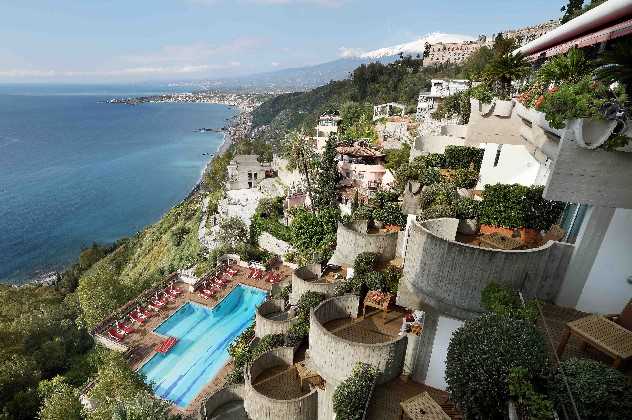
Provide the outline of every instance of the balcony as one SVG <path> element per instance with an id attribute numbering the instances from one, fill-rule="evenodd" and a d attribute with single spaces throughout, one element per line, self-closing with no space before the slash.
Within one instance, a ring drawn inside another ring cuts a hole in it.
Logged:
<path id="1" fill-rule="evenodd" d="M 307 292 L 314 292 L 319 293 L 325 296 L 333 296 L 336 285 L 341 281 L 346 278 L 347 272 L 345 268 L 340 268 L 328 267 L 323 271 L 320 264 L 311 264 L 311 265 L 300 267 L 292 273 L 292 291 L 289 300 L 292 305 L 296 304 L 302 295 Z"/>
<path id="2" fill-rule="evenodd" d="M 407 248 L 416 251 L 407 256 L 397 298 L 397 304 L 410 308 L 418 308 L 427 304 L 448 315 L 462 319 L 474 318 L 484 311 L 480 303 L 481 292 L 489 283 L 493 282 L 519 290 L 523 290 L 527 297 L 535 297 L 546 300 L 551 300 L 557 295 L 573 249 L 572 244 L 550 241 L 539 247 L 523 250 L 503 250 L 484 248 L 471 244 L 457 242 L 456 235 L 459 219 L 442 218 L 413 223 L 410 228 Z"/>
<path id="3" fill-rule="evenodd" d="M 293 364 L 294 353 L 293 348 L 283 347 L 266 352 L 257 359 L 246 369 L 245 376 L 244 407 L 249 417 L 253 419 L 270 420 L 282 419 L 313 420 L 318 417 L 318 399 L 317 388 L 310 389 L 310 384 L 301 382 L 296 368 Z"/>
<path id="4" fill-rule="evenodd" d="M 382 261 L 388 261 L 396 258 L 397 245 L 399 232 L 386 231 L 380 230 L 369 231 L 368 226 L 368 222 L 365 220 L 351 223 L 346 225 L 339 223 L 337 231 L 337 244 L 334 254 L 328 264 L 339 266 L 353 266 L 355 259 L 360 253 L 369 252 L 376 253 Z"/>
<path id="5" fill-rule="evenodd" d="M 353 294 L 327 299 L 313 310 L 310 317 L 309 347 L 311 360 L 322 377 L 328 382 L 338 383 L 350 376 L 353 368 L 359 362 L 369 363 L 378 369 L 377 383 L 382 384 L 392 380 L 400 375 L 404 362 L 408 340 L 405 335 L 397 336 L 401 323 L 401 313 L 391 314 L 389 321 L 380 323 L 371 318 L 357 318 L 359 302 L 359 298 Z"/>

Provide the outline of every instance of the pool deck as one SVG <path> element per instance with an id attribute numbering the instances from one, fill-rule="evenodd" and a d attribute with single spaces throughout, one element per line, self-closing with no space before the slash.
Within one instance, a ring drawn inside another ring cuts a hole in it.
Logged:
<path id="1" fill-rule="evenodd" d="M 123 343 L 131 349 L 127 354 L 131 367 L 136 371 L 157 352 L 153 349 L 164 339 L 152 331 L 167 319 L 183 305 L 190 301 L 207 307 L 212 308 L 235 288 L 239 284 L 250 286 L 269 292 L 272 288 L 272 284 L 261 280 L 248 279 L 249 268 L 240 267 L 239 273 L 234 276 L 232 281 L 219 293 L 214 297 L 207 300 L 194 293 L 188 292 L 188 285 L 177 281 L 176 285 L 184 292 L 174 301 L 169 303 L 143 325 L 131 324 L 138 330 L 124 339 Z M 225 377 L 232 369 L 230 361 L 212 381 L 208 383 L 188 406 L 185 410 L 172 405 L 175 414 L 183 414 L 194 416 L 198 413 L 201 402 L 211 393 L 219 389 L 224 383 Z M 282 266 L 280 270 L 283 280 L 289 276 L 291 271 L 288 267 Z"/>

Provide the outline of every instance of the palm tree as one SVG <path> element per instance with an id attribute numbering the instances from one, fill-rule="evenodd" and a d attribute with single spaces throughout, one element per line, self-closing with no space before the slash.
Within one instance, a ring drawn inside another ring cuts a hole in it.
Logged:
<path id="1" fill-rule="evenodd" d="M 632 101 L 632 40 L 627 39 L 617 42 L 611 50 L 607 50 L 602 53 L 598 60 L 599 67 L 595 73 L 598 78 L 609 83 L 618 82 L 624 85 L 628 102 Z"/>
<path id="2" fill-rule="evenodd" d="M 512 91 L 512 81 L 524 78 L 531 72 L 531 66 L 526 60 L 523 54 L 519 53 L 515 54 L 507 53 L 494 57 L 486 67 L 484 74 L 485 78 L 492 84 L 498 86 L 498 94 L 501 99 L 509 99 Z"/>
<path id="3" fill-rule="evenodd" d="M 310 171 L 314 168 L 315 160 L 314 151 L 312 146 L 302 133 L 294 130 L 286 135 L 283 145 L 283 155 L 288 160 L 287 169 L 291 171 L 298 170 L 302 174 L 306 181 L 308 196 L 311 202 L 313 198 L 310 177 Z"/>

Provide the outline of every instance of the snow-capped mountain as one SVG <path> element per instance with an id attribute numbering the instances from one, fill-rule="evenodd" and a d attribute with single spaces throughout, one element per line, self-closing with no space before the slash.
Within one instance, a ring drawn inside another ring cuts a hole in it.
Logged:
<path id="1" fill-rule="evenodd" d="M 351 49 L 341 48 L 342 57 L 352 57 L 368 59 L 373 59 L 397 55 L 401 53 L 408 55 L 414 55 L 419 53 L 423 53 L 426 43 L 451 43 L 469 41 L 474 41 L 477 39 L 468 35 L 434 32 L 430 33 L 411 42 L 401 44 L 389 47 L 382 48 L 366 52 Z"/>

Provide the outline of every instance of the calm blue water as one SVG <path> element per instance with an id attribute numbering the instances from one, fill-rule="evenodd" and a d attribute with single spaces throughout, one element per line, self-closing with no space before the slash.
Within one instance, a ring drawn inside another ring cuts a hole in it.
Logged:
<path id="1" fill-rule="evenodd" d="M 190 302 L 185 304 L 154 331 L 159 334 L 178 338 L 177 344 L 165 355 L 158 353 L 139 369 L 146 377 L 146 381 L 152 385 L 157 396 L 171 401 L 179 407 L 184 408 L 191 402 L 207 383 L 211 381 L 229 360 L 228 348 L 231 342 L 253 323 L 256 307 L 265 300 L 266 292 L 247 286 L 238 285 L 217 305 L 212 309 Z"/>
<path id="2" fill-rule="evenodd" d="M 104 88 L 85 87 L 73 90 L 71 95 L 63 94 L 63 89 L 42 88 L 44 94 L 36 95 L 37 87 L 28 87 L 26 96 L 14 94 L 18 87 L 0 87 L 0 281 L 20 282 L 39 272 L 59 268 L 75 259 L 80 249 L 94 242 L 108 243 L 129 235 L 158 220 L 167 210 L 186 196 L 198 180 L 209 157 L 201 154 L 215 152 L 224 137 L 218 133 L 193 133 L 194 128 L 224 126 L 227 119 L 235 115 L 235 111 L 225 106 L 208 104 L 146 104 L 133 106 L 96 103 L 113 95 L 93 95 L 90 91 L 105 92 Z"/>

